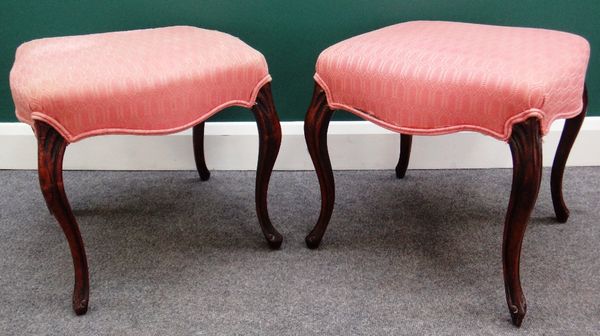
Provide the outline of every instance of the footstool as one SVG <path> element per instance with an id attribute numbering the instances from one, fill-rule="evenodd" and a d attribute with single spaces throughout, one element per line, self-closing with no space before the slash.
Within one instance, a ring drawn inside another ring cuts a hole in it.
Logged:
<path id="1" fill-rule="evenodd" d="M 194 155 L 200 179 L 207 180 L 210 175 L 205 163 L 203 148 L 204 121 L 216 113 L 230 106 L 240 106 L 251 109 L 256 119 L 259 132 L 259 150 L 256 180 L 256 210 L 263 233 L 272 248 L 279 248 L 283 238 L 271 224 L 267 209 L 267 190 L 272 169 L 280 147 L 281 129 L 271 92 L 271 79 L 264 56 L 234 36 L 216 31 L 184 26 L 42 39 L 25 43 L 18 48 L 15 62 L 10 74 L 10 83 L 18 119 L 32 126 L 38 141 L 39 180 L 48 208 L 58 221 L 69 243 L 75 270 L 75 283 L 73 297 L 73 308 L 78 315 L 86 313 L 88 307 L 89 283 L 87 260 L 81 235 L 64 190 L 62 172 L 63 157 L 67 145 L 92 136 L 115 134 L 159 135 L 172 133 L 193 127 Z"/>
<path id="2" fill-rule="evenodd" d="M 568 156 L 585 116 L 587 100 L 584 84 L 590 51 L 589 43 L 581 37 L 572 34 L 549 30 L 505 27 L 447 22 L 419 21 L 398 24 L 348 39 L 332 46 L 322 52 L 317 61 L 314 94 L 305 119 L 305 139 L 319 179 L 321 194 L 321 209 L 317 224 L 306 238 L 307 247 L 316 248 L 320 243 L 332 214 L 334 203 L 334 179 L 327 148 L 327 127 L 335 109 L 345 110 L 383 127 L 401 134 L 401 155 L 395 172 L 400 179 L 406 174 L 413 135 L 437 135 L 465 131 L 475 131 L 509 143 L 513 159 L 513 183 L 505 224 L 502 253 L 507 304 L 514 324 L 520 326 L 527 310 L 519 275 L 519 261 L 523 236 L 538 194 L 542 171 L 542 154 L 541 139 L 555 119 L 567 119 L 552 169 L 551 184 L 552 196 L 557 218 L 561 222 L 566 222 L 569 213 L 562 196 L 562 178 Z"/>

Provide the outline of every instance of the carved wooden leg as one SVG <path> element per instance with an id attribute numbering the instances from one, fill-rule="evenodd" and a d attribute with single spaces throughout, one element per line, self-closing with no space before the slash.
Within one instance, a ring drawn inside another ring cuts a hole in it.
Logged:
<path id="1" fill-rule="evenodd" d="M 396 175 L 398 179 L 404 178 L 408 167 L 410 157 L 412 142 L 412 135 L 401 134 L 400 154 L 398 162 L 396 168 Z"/>
<path id="2" fill-rule="evenodd" d="M 210 173 L 207 167 L 205 162 L 204 147 L 204 132 L 205 122 L 203 122 L 193 127 L 193 138 L 194 156 L 197 169 L 201 180 L 204 181 L 208 180 L 210 177 Z"/>
<path id="3" fill-rule="evenodd" d="M 279 151 L 281 140 L 281 129 L 279 119 L 274 105 L 270 82 L 262 87 L 257 96 L 256 103 L 252 109 L 256 119 L 259 135 L 259 152 L 256 177 L 256 208 L 258 217 L 263 233 L 271 248 L 276 249 L 280 247 L 283 239 L 282 235 L 274 228 L 269 218 L 267 204 L 268 187 L 271 174 Z"/>
<path id="4" fill-rule="evenodd" d="M 506 297 L 513 324 L 520 327 L 526 312 L 526 302 L 521 285 L 519 271 L 520 258 L 522 242 L 528 221 L 537 199 L 542 173 L 542 149 L 539 122 L 536 118 L 530 118 L 524 122 L 514 125 L 509 143 L 513 159 L 513 177 L 511 194 L 505 222 L 503 244 L 503 265 Z"/>
<path id="5" fill-rule="evenodd" d="M 578 115 L 570 119 L 566 120 L 556 154 L 554 159 L 551 176 L 551 187 L 552 199 L 555 212 L 558 222 L 565 223 L 568 219 L 569 215 L 569 211 L 564 201 L 562 190 L 564 172 L 567 160 L 573 145 L 585 118 L 588 102 L 587 87 L 584 91 L 582 112 Z"/>
<path id="6" fill-rule="evenodd" d="M 325 92 L 319 85 L 315 83 L 312 101 L 305 118 L 305 124 L 304 128 L 306 141 L 318 178 L 320 184 L 321 200 L 321 208 L 319 217 L 317 223 L 313 229 L 304 240 L 309 248 L 314 249 L 318 247 L 325 232 L 333 211 L 335 196 L 335 191 L 334 178 L 328 152 L 327 141 L 327 133 L 329 122 L 334 112 L 328 106 Z"/>
<path id="7" fill-rule="evenodd" d="M 65 194 L 62 175 L 62 166 L 64 153 L 68 144 L 62 136 L 52 127 L 42 122 L 36 121 L 34 126 L 38 142 L 38 169 L 40 185 L 48 207 L 59 223 L 67 239 L 70 248 L 74 266 L 75 280 L 73 295 L 73 309 L 78 316 L 87 313 L 89 295 L 89 279 L 87 261 L 83 243 L 77 223 Z"/>

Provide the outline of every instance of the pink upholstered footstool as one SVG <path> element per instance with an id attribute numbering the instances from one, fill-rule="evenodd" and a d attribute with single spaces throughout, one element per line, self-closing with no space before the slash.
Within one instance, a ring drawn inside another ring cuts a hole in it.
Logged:
<path id="1" fill-rule="evenodd" d="M 573 34 L 541 29 L 503 27 L 460 23 L 419 21 L 395 25 L 348 39 L 323 51 L 317 61 L 313 99 L 306 116 L 305 137 L 321 185 L 322 203 L 320 216 L 315 227 L 305 240 L 310 248 L 316 248 L 322 239 L 333 210 L 334 202 L 334 181 L 327 146 L 327 128 L 334 109 L 346 110 L 374 123 L 401 134 L 401 152 L 396 174 L 402 179 L 408 166 L 412 135 L 436 135 L 464 131 L 476 131 L 509 143 L 513 156 L 514 170 L 512 190 L 506 218 L 503 245 L 503 266 L 507 301 L 513 323 L 519 327 L 527 310 L 519 275 L 519 262 L 522 239 L 539 190 L 542 170 L 542 156 L 541 139 L 555 119 L 567 119 L 554 162 L 551 181 L 552 197 L 557 217 L 561 223 L 568 219 L 568 211 L 562 198 L 562 178 L 568 155 L 584 119 L 587 101 L 584 85 L 590 50 L 587 40 Z"/>
<path id="2" fill-rule="evenodd" d="M 64 190 L 62 176 L 62 160 L 67 145 L 91 136 L 111 134 L 131 134 L 150 135 L 174 133 L 193 126 L 194 154 L 200 178 L 206 181 L 209 177 L 203 151 L 204 120 L 227 107 L 236 105 L 251 109 L 256 118 L 259 132 L 259 152 L 256 183 L 256 209 L 263 232 L 271 248 L 279 248 L 283 238 L 270 223 L 267 208 L 267 195 L 268 183 L 281 141 L 280 123 L 273 103 L 270 85 L 271 79 L 264 56 L 234 36 L 223 33 L 191 27 L 175 27 L 42 39 L 25 43 L 18 48 L 15 62 L 9 77 L 18 119 L 33 126 L 39 145 L 38 155 L 40 184 L 49 209 L 59 222 L 69 243 L 75 270 L 75 284 L 73 296 L 73 308 L 78 315 L 87 312 L 89 291 L 88 267 L 82 239 Z"/>

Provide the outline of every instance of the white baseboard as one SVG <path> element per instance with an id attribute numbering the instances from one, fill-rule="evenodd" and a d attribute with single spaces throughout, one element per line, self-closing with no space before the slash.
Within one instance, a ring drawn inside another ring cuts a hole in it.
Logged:
<path id="1" fill-rule="evenodd" d="M 64 163 L 65 169 L 98 170 L 195 170 L 192 149 L 191 130 L 166 136 L 106 136 L 87 139 L 69 146 Z M 512 166 L 509 148 L 505 143 L 476 133 L 464 132 L 441 136 L 415 136 L 409 169 L 497 168 L 507 168 Z M 354 122 L 330 122 L 328 141 L 333 169 L 348 170 L 371 169 L 394 169 L 399 153 L 399 136 L 368 122 L 358 121 Z M 205 147 L 207 164 L 210 170 L 254 170 L 256 165 L 258 142 L 256 126 L 254 122 L 237 122 L 231 123 L 215 122 L 206 124 Z M 35 137 L 29 126 L 19 123 L 0 123 L 0 169 L 36 169 L 37 150 Z M 313 170 L 304 140 L 302 122 L 282 122 L 283 137 L 282 144 L 275 168 L 279 170 Z M 587 117 L 568 161 L 569 166 L 600 166 L 600 117 Z M 550 167 L 562 129 L 563 122 L 556 121 L 544 141 L 544 165 Z"/>

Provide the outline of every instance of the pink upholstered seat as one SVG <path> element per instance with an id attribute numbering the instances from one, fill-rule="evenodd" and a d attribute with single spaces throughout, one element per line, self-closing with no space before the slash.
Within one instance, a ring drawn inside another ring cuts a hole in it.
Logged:
<path id="1" fill-rule="evenodd" d="M 270 80 L 265 59 L 261 54 L 237 38 L 221 32 L 184 26 L 42 39 L 25 43 L 18 48 L 14 65 L 10 75 L 11 88 L 16 107 L 17 117 L 22 121 L 31 124 L 34 119 L 45 121 L 56 129 L 70 142 L 94 135 L 119 133 L 156 134 L 175 132 L 198 123 L 227 106 L 236 105 L 250 108 L 254 103 L 259 89 Z"/>
<path id="2" fill-rule="evenodd" d="M 581 112 L 584 83 L 590 49 L 587 41 L 576 35 L 550 30 L 493 26 L 446 22 L 416 21 L 391 26 L 345 40 L 323 51 L 317 62 L 315 79 L 326 92 L 329 106 L 334 109 L 345 109 L 382 126 L 405 134 L 442 134 L 465 130 L 478 131 L 502 140 L 509 139 L 512 125 L 533 116 L 540 117 L 544 134 L 554 119 L 573 117 Z"/>

